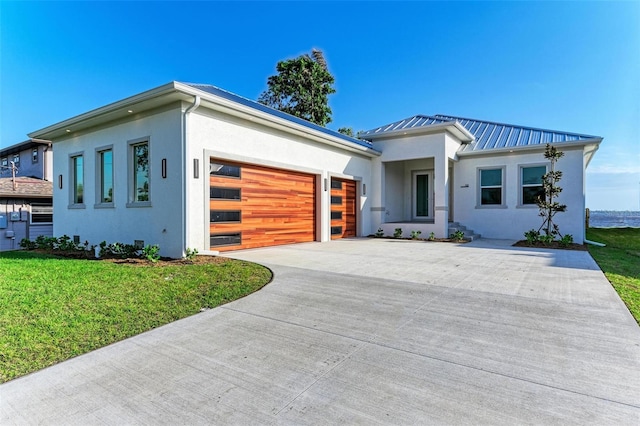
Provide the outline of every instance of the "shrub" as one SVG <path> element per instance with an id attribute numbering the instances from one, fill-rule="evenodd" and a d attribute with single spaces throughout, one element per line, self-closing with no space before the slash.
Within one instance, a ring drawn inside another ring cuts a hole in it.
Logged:
<path id="1" fill-rule="evenodd" d="M 550 245 L 555 239 L 554 235 L 540 235 L 539 240 L 540 241 L 546 245 Z"/>
<path id="2" fill-rule="evenodd" d="M 403 233 L 402 228 L 395 228 L 393 236 L 395 237 L 393 238 L 401 238 Z"/>
<path id="3" fill-rule="evenodd" d="M 375 237 L 378 238 L 382 238 L 384 236 L 384 232 L 382 228 L 378 228 L 378 229 L 375 234 Z"/>
<path id="4" fill-rule="evenodd" d="M 560 244 L 564 247 L 566 247 L 573 243 L 573 236 L 570 234 L 565 234 L 560 240 Z"/>
<path id="5" fill-rule="evenodd" d="M 36 248 L 42 250 L 53 250 L 57 242 L 57 239 L 53 237 L 48 237 L 43 235 L 39 235 L 35 240 Z"/>
<path id="6" fill-rule="evenodd" d="M 459 230 L 450 235 L 450 238 L 456 241 L 463 241 L 464 239 L 464 232 Z"/>
<path id="7" fill-rule="evenodd" d="M 532 245 L 539 241 L 540 239 L 540 232 L 534 229 L 532 229 L 524 233 L 524 235 L 526 239 L 528 244 Z"/>
<path id="8" fill-rule="evenodd" d="M 190 261 L 193 261 L 198 253 L 198 250 L 194 248 L 193 249 L 187 248 L 186 251 L 186 259 Z"/>
<path id="9" fill-rule="evenodd" d="M 434 232 L 430 232 L 428 239 L 429 241 L 433 241 L 435 240 L 435 236 Z"/>
<path id="10" fill-rule="evenodd" d="M 36 249 L 36 244 L 35 242 L 30 240 L 27 238 L 23 238 L 20 242 L 19 244 L 21 248 L 28 250 L 32 250 Z"/>
<path id="11" fill-rule="evenodd" d="M 159 246 L 157 245 L 146 245 L 142 250 L 142 252 L 141 256 L 154 263 L 158 261 L 160 258 L 159 250 Z"/>
<path id="12" fill-rule="evenodd" d="M 411 234 L 411 239 L 418 239 L 421 234 L 421 231 L 417 230 L 419 231 L 411 231 L 410 236 Z"/>

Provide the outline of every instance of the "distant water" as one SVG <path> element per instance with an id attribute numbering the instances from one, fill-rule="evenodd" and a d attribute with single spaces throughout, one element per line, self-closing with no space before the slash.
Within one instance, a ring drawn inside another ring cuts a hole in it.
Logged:
<path id="1" fill-rule="evenodd" d="M 640 211 L 592 211 L 590 213 L 590 217 L 589 226 L 595 228 L 611 228 L 634 227 L 640 227 Z"/>

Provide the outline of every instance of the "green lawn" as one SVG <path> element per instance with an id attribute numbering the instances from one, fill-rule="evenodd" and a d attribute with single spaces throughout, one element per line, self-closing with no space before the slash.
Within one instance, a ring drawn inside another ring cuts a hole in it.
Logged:
<path id="1" fill-rule="evenodd" d="M 0 383 L 176 320 L 198 313 L 202 308 L 211 308 L 242 297 L 255 291 L 270 281 L 271 273 L 267 268 L 251 263 L 220 258 L 211 259 L 217 263 L 171 264 L 162 265 L 148 264 L 139 265 L 101 261 L 62 259 L 27 251 L 0 252 Z"/>
<path id="2" fill-rule="evenodd" d="M 596 261 L 631 312 L 635 319 L 640 325 L 640 228 L 592 228 L 587 230 L 587 240 L 605 243 L 607 247 L 600 247 L 589 245 L 589 252 Z"/>

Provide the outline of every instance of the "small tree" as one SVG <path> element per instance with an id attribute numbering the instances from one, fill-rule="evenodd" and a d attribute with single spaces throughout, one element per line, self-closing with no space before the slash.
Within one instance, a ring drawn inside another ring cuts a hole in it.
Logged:
<path id="1" fill-rule="evenodd" d="M 543 222 L 538 231 L 544 230 L 547 238 L 555 239 L 557 237 L 563 237 L 560 233 L 559 228 L 552 220 L 557 213 L 566 211 L 567 206 L 559 203 L 555 200 L 563 189 L 556 184 L 562 179 L 562 172 L 555 170 L 556 163 L 565 153 L 557 150 L 558 149 L 548 143 L 545 150 L 544 157 L 550 161 L 550 170 L 542 177 L 543 195 L 537 197 L 537 204 L 540 210 L 539 215 L 543 218 Z"/>
<path id="2" fill-rule="evenodd" d="M 342 127 L 337 130 L 340 133 L 350 137 L 355 137 L 355 134 L 352 128 L 350 127 Z"/>
<path id="3" fill-rule="evenodd" d="M 293 59 L 278 62 L 276 68 L 278 74 L 269 77 L 267 81 L 268 89 L 259 96 L 258 102 L 325 127 L 331 120 L 332 111 L 328 105 L 328 95 L 335 93 L 334 85 L 334 78 L 328 70 L 326 60 L 320 50 L 313 49 L 311 55 L 305 54 Z"/>

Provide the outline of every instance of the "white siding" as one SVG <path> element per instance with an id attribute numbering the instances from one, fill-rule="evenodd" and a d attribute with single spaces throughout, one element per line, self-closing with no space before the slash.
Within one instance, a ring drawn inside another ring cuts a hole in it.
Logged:
<path id="1" fill-rule="evenodd" d="M 524 239 L 524 233 L 532 228 L 537 230 L 542 223 L 537 206 L 519 206 L 520 177 L 519 176 L 521 165 L 546 163 L 542 151 L 534 153 L 505 153 L 501 155 L 485 156 L 461 157 L 454 167 L 455 184 L 454 201 L 454 219 L 483 236 L 488 238 L 511 239 L 517 240 Z M 554 219 L 562 234 L 572 234 L 575 242 L 582 243 L 584 238 L 584 191 L 583 152 L 581 148 L 565 149 L 565 155 L 557 162 L 556 169 L 564 173 L 559 185 L 563 190 L 558 200 L 568 206 L 567 212 L 556 214 Z M 478 200 L 478 188 L 477 169 L 486 167 L 505 167 L 505 176 L 503 176 L 505 186 L 505 208 L 477 208 Z"/>
<path id="2" fill-rule="evenodd" d="M 86 239 L 92 244 L 98 244 L 102 241 L 132 243 L 136 240 L 141 240 L 148 244 L 159 244 L 163 256 L 178 257 L 182 256 L 181 207 L 182 167 L 180 150 L 182 137 L 181 111 L 177 103 L 175 108 L 144 117 L 98 129 L 55 143 L 54 170 L 54 204 L 55 208 L 54 229 L 55 236 L 66 234 L 71 236 L 78 235 L 83 243 Z M 149 137 L 150 149 L 150 193 L 151 207 L 127 207 L 129 188 L 128 141 Z M 113 208 L 99 208 L 95 206 L 97 186 L 96 177 L 96 148 L 112 145 L 114 168 L 114 199 Z M 69 208 L 70 196 L 69 155 L 82 152 L 84 156 L 84 209 Z M 161 176 L 161 159 L 167 160 L 167 178 Z M 63 175 L 63 189 L 58 188 L 57 175 Z"/>

